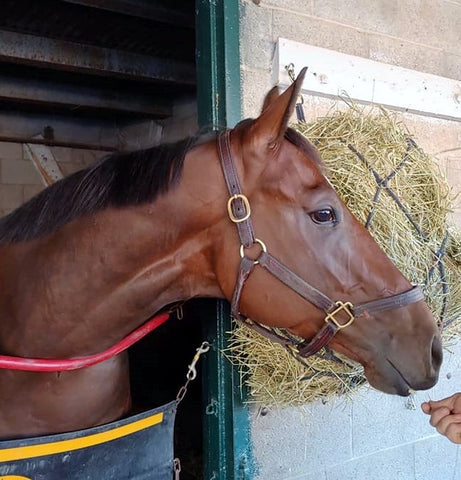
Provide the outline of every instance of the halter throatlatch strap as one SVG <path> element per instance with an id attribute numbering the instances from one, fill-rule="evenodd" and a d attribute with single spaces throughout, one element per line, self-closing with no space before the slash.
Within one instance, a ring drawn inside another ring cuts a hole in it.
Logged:
<path id="1" fill-rule="evenodd" d="M 255 243 L 255 239 L 252 224 L 248 220 L 251 213 L 249 204 L 246 198 L 242 193 L 234 163 L 231 156 L 230 143 L 230 136 L 228 132 L 227 134 L 219 136 L 218 147 L 219 156 L 221 160 L 227 187 L 230 194 L 227 206 L 229 215 L 232 221 L 236 224 L 239 234 L 241 244 L 246 248 Z"/>
<path id="2" fill-rule="evenodd" d="M 255 236 L 251 218 L 251 207 L 248 199 L 242 192 L 235 165 L 232 159 L 230 141 L 230 131 L 225 131 L 218 134 L 217 141 L 217 146 L 225 180 L 230 195 L 227 205 L 230 220 L 237 225 L 241 245 L 240 249 L 241 259 L 236 284 L 231 303 L 231 310 L 232 316 L 266 337 L 283 345 L 296 357 L 305 358 L 316 353 L 329 342 L 338 331 L 351 325 L 356 318 L 366 313 L 371 314 L 402 307 L 423 300 L 424 296 L 419 287 L 414 287 L 408 291 L 384 298 L 353 305 L 349 302 L 334 301 L 301 278 L 268 252 L 264 243 Z M 258 264 L 307 301 L 326 313 L 324 325 L 312 339 L 299 342 L 290 334 L 282 329 L 267 327 L 242 315 L 239 309 L 241 295 L 246 281 Z M 257 243 L 261 251 L 255 260 L 245 255 L 245 250 Z"/>

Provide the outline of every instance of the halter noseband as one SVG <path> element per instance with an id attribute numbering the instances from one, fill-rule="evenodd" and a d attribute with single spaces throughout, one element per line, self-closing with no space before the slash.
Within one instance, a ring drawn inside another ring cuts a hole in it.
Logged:
<path id="1" fill-rule="evenodd" d="M 227 206 L 229 217 L 237 227 L 241 243 L 240 250 L 241 260 L 236 284 L 231 303 L 231 310 L 232 316 L 267 337 L 281 344 L 297 357 L 305 358 L 316 353 L 329 342 L 338 331 L 352 324 L 356 318 L 366 313 L 374 313 L 402 307 L 423 300 L 424 296 L 418 285 L 408 291 L 388 297 L 354 305 L 350 302 L 334 301 L 298 276 L 269 253 L 263 241 L 255 237 L 251 217 L 251 210 L 248 198 L 242 193 L 230 147 L 230 130 L 218 133 L 217 140 L 218 152 L 228 190 L 230 195 Z M 246 281 L 256 265 L 260 265 L 279 280 L 315 306 L 326 313 L 325 324 L 311 340 L 298 341 L 287 332 L 279 333 L 280 330 L 267 327 L 242 315 L 239 310 L 240 298 Z M 255 245 L 259 245 L 261 251 L 256 259 L 252 259 L 246 256 L 245 250 Z M 338 318 L 341 314 L 342 320 Z"/>

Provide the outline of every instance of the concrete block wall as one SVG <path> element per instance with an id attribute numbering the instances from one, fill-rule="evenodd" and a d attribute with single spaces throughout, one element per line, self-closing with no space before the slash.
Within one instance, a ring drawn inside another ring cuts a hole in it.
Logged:
<path id="1" fill-rule="evenodd" d="M 259 109 L 264 91 L 271 86 L 269 73 L 276 40 L 280 37 L 378 61 L 454 79 L 461 79 L 461 35 L 459 26 L 461 17 L 461 0 L 410 0 L 403 2 L 396 0 L 241 0 L 241 63 L 244 90 L 243 101 L 244 116 L 249 116 Z M 249 95 L 247 91 L 258 95 Z"/>
<path id="2" fill-rule="evenodd" d="M 461 0 L 410 0 L 405 2 L 381 0 L 240 0 L 241 10 L 241 39 L 242 111 L 243 117 L 253 117 L 259 113 L 265 94 L 271 87 L 271 70 L 276 40 L 280 37 L 373 60 L 461 81 Z M 453 190 L 454 206 L 453 220 L 461 226 L 461 203 L 458 161 L 461 155 L 461 122 L 451 122 L 433 118 L 402 114 L 402 119 L 427 153 L 437 156 Z M 305 97 L 305 114 L 309 121 L 327 113 L 335 102 L 317 97 Z M 305 65 L 296 65 L 296 72 Z"/>
<path id="3" fill-rule="evenodd" d="M 420 402 L 440 398 L 461 390 L 461 344 L 446 348 L 442 374 L 439 383 L 430 391 L 417 393 L 410 401 L 365 388 L 350 399 L 338 399 L 306 405 L 302 408 L 271 409 L 264 417 L 257 406 L 251 408 L 251 433 L 254 457 L 258 468 L 256 480 L 367 480 L 372 477 L 381 480 L 453 480 L 461 478 L 461 449 L 436 433 L 420 410 Z M 242 117 L 253 117 L 259 114 L 265 93 L 271 88 L 271 70 L 276 41 L 279 37 L 461 81 L 461 0 L 336 0 L 240 0 L 241 14 Z M 461 122 L 402 113 L 401 118 L 426 152 L 437 157 L 455 195 L 461 192 Z M 304 96 L 307 120 L 312 120 L 327 113 L 337 100 Z M 452 219 L 461 228 L 461 203 L 458 196 Z M 305 65 L 295 65 L 296 71 Z"/>
<path id="4" fill-rule="evenodd" d="M 41 178 L 34 166 L 25 154 L 23 144 L 10 142 L 0 142 L 0 216 L 7 214 L 32 197 L 44 188 Z M 51 151 L 63 174 L 66 175 L 91 165 L 106 153 L 99 151 L 67 148 L 61 147 L 51 147 Z"/>
<path id="5" fill-rule="evenodd" d="M 436 433 L 420 410 L 420 402 L 448 396 L 461 387 L 461 343 L 452 348 L 453 354 L 447 357 L 443 366 L 440 382 L 431 390 L 417 393 L 409 398 L 390 396 L 366 387 L 348 397 L 331 399 L 326 402 L 319 402 L 299 408 L 272 409 L 264 416 L 260 416 L 258 406 L 252 409 L 252 433 L 253 449 L 259 469 L 256 480 L 458 480 L 461 476 L 461 449 Z"/>

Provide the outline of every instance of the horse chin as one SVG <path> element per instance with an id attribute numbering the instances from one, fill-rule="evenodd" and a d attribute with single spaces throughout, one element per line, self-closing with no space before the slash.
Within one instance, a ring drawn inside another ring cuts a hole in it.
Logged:
<path id="1" fill-rule="evenodd" d="M 414 382 L 407 380 L 398 368 L 389 359 L 385 359 L 386 364 L 382 370 L 378 370 L 375 368 L 369 368 L 365 367 L 365 375 L 370 385 L 380 391 L 391 394 L 402 396 L 408 396 L 418 390 L 426 390 L 434 386 L 437 381 L 437 377 L 430 377 L 420 382 Z"/>
<path id="2" fill-rule="evenodd" d="M 376 371 L 368 372 L 366 367 L 365 370 L 365 375 L 370 385 L 376 389 L 385 393 L 402 396 L 409 396 L 413 390 L 409 384 L 396 368 L 393 369 L 393 375 L 391 375 L 389 371 L 385 376 L 378 374 Z"/>
<path id="3" fill-rule="evenodd" d="M 367 380 L 370 385 L 377 390 L 389 394 L 403 396 L 409 396 L 415 388 L 408 382 L 393 362 L 383 357 L 369 361 L 364 361 L 363 356 L 361 359 L 354 351 L 350 350 L 343 345 L 335 345 L 335 349 L 355 361 L 362 364 L 364 368 L 364 373 Z"/>

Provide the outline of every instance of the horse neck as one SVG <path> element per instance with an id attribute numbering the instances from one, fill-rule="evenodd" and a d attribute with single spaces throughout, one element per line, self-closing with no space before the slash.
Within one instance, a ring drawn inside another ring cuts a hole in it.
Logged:
<path id="1" fill-rule="evenodd" d="M 10 337 L 12 353 L 41 356 L 58 353 L 52 349 L 59 348 L 59 355 L 82 355 L 107 347 L 128 333 L 166 305 L 196 297 L 223 297 L 216 280 L 212 263 L 212 237 L 210 231 L 216 218 L 215 203 L 217 188 L 204 189 L 202 184 L 203 172 L 207 172 L 203 157 L 194 164 L 193 154 L 185 163 L 182 180 L 179 185 L 150 204 L 120 209 L 108 209 L 74 221 L 52 235 L 12 247 L 1 256 L 10 259 L 5 267 L 14 278 L 4 295 L 18 299 L 9 306 L 11 324 L 23 326 L 15 330 L 23 334 Z M 30 338 L 24 341 L 24 334 L 30 331 Z M 41 339 L 35 338 L 39 330 Z M 223 187 L 218 195 L 225 194 Z"/>

